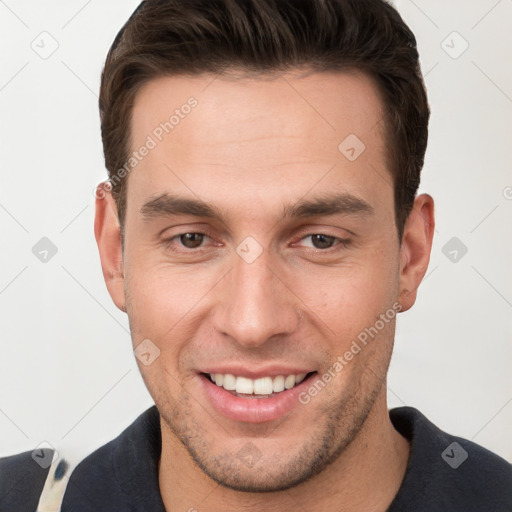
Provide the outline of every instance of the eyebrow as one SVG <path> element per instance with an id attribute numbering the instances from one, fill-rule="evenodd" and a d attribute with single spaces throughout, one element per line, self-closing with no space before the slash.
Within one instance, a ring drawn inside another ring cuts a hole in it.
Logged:
<path id="1" fill-rule="evenodd" d="M 302 200 L 292 205 L 284 206 L 282 213 L 282 218 L 289 219 L 319 216 L 342 215 L 369 215 L 375 212 L 373 207 L 363 199 L 348 193 L 326 195 L 309 200 Z M 218 208 L 201 200 L 188 198 L 167 194 L 163 194 L 150 200 L 143 205 L 140 210 L 144 220 L 148 222 L 156 217 L 168 216 L 187 215 L 217 219 L 226 224 L 226 215 Z"/>
<path id="2" fill-rule="evenodd" d="M 319 197 L 312 200 L 301 200 L 293 205 L 284 208 L 283 213 L 283 218 L 298 218 L 318 216 L 341 215 L 370 215 L 374 213 L 374 208 L 367 202 L 361 198 L 348 193 L 343 193 L 339 194 L 330 194 Z"/>
<path id="3" fill-rule="evenodd" d="M 145 221 L 149 221 L 157 217 L 179 215 L 188 215 L 218 219 L 224 221 L 225 215 L 216 207 L 200 200 L 186 198 L 168 194 L 163 194 L 148 201 L 141 207 L 140 211 Z"/>

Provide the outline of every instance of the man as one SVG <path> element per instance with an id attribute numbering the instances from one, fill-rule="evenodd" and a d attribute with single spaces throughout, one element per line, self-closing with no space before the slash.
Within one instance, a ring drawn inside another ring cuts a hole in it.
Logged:
<path id="1" fill-rule="evenodd" d="M 142 3 L 113 43 L 102 76 L 100 103 L 103 143 L 109 182 L 97 188 L 95 231 L 105 280 L 114 304 L 128 314 L 135 353 L 143 378 L 156 403 L 119 436 L 82 461 L 70 475 L 63 461 L 42 472 L 27 453 L 2 460 L 3 510 L 58 510 L 62 499 L 62 511 L 289 511 L 512 511 L 512 467 L 504 460 L 471 442 L 443 433 L 414 408 L 386 409 L 386 380 L 397 314 L 412 307 L 429 261 L 434 223 L 433 198 L 416 194 L 427 141 L 429 111 L 414 37 L 394 9 L 380 0 L 304 0 L 252 1 L 148 0 Z"/>

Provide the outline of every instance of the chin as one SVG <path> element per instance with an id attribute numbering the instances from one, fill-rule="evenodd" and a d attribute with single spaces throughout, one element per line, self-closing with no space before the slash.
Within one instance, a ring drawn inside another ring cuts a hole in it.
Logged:
<path id="1" fill-rule="evenodd" d="M 273 455 L 269 457 L 264 456 L 250 467 L 239 460 L 238 454 L 223 456 L 213 460 L 206 461 L 193 459 L 202 471 L 221 486 L 235 491 L 249 493 L 264 493 L 284 491 L 295 487 L 307 481 L 319 473 L 330 463 L 325 461 L 327 454 L 318 454 L 305 453 L 291 457 L 286 456 L 286 461 L 276 460 L 280 455 Z"/>
<path id="2" fill-rule="evenodd" d="M 323 418 L 323 422 L 309 421 L 310 429 L 299 429 L 291 422 L 285 426 L 276 426 L 283 429 L 277 438 L 254 437 L 247 436 L 237 438 L 216 424 L 215 429 L 221 429 L 218 436 L 212 429 L 212 425 L 194 421 L 190 414 L 191 408 L 185 413 L 186 408 L 171 408 L 169 416 L 160 409 L 163 420 L 184 447 L 198 468 L 205 474 L 220 485 L 238 492 L 257 493 L 279 492 L 296 487 L 316 476 L 338 459 L 345 449 L 354 439 L 364 423 L 374 402 L 362 402 L 356 397 L 349 397 L 327 405 L 324 410 L 318 410 L 317 418 Z M 285 429 L 291 429 L 293 436 L 286 435 Z M 302 434 L 299 438 L 297 430 L 302 430 Z"/>

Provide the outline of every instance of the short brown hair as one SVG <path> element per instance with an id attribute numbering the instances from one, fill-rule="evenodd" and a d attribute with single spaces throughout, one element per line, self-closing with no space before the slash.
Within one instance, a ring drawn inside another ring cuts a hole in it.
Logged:
<path id="1" fill-rule="evenodd" d="M 418 188 L 426 150 L 430 110 L 420 69 L 415 37 L 394 8 L 383 0 L 145 0 L 139 6 L 117 36 L 108 54 L 102 74 L 99 103 L 105 162 L 117 207 L 122 233 L 126 206 L 126 171 L 121 179 L 116 174 L 126 163 L 130 150 L 131 117 L 135 96 L 142 85 L 155 78 L 176 74 L 227 73 L 234 71 L 261 74 L 304 68 L 319 72 L 328 71 L 360 70 L 375 80 L 383 99 L 385 130 L 389 151 L 387 156 L 388 166 L 394 181 L 395 212 L 396 224 L 400 240 Z"/>

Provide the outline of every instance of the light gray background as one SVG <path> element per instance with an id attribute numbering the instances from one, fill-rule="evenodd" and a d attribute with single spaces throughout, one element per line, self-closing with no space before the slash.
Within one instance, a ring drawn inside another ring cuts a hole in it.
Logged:
<path id="1" fill-rule="evenodd" d="M 104 285 L 93 230 L 93 187 L 105 177 L 97 105 L 100 72 L 108 49 L 116 33 L 139 2 L 135 0 L 56 0 L 43 2 L 10 0 L 0 1 L 1 74 L 0 79 L 0 173 L 0 231 L 2 243 L 0 254 L 0 456 L 33 449 L 44 441 L 74 457 L 81 457 L 114 437 L 153 403 L 139 374 L 131 348 L 127 318 L 115 308 Z M 413 310 L 399 316 L 395 350 L 389 377 L 389 406 L 414 405 L 444 430 L 473 440 L 512 461 L 512 235 L 512 0 L 398 1 L 397 6 L 417 37 L 432 110 L 430 138 L 421 190 L 434 196 L 437 208 L 437 226 L 430 267 Z M 47 237 L 59 248 L 57 254 L 44 264 L 31 251 L 40 238 Z M 459 251 L 455 263 L 452 246 L 443 247 L 455 236 L 469 249 L 465 256 Z M 56 51 L 45 59 L 36 54 L 50 51 L 58 43 Z"/>

